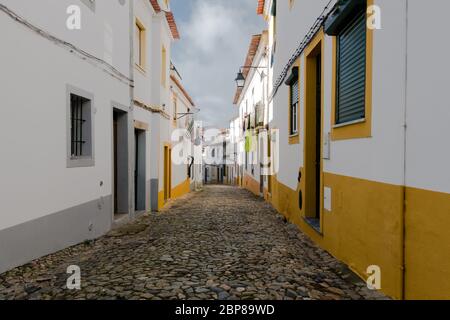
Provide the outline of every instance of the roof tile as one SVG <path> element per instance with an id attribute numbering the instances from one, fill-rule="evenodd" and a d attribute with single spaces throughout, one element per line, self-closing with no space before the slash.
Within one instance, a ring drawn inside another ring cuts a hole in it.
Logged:
<path id="1" fill-rule="evenodd" d="M 264 12 L 265 0 L 258 0 L 257 13 L 258 15 L 262 15 Z"/>

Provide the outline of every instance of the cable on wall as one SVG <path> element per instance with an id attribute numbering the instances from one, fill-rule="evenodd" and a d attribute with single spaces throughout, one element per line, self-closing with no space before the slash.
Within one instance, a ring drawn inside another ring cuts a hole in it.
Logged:
<path id="1" fill-rule="evenodd" d="M 338 0 L 330 0 L 314 23 L 293 54 L 286 64 L 274 85 L 272 93 L 270 99 L 271 102 L 277 93 L 278 90 L 285 80 L 290 69 L 298 58 L 299 58 L 304 51 L 306 47 L 319 31 L 323 24 L 326 19 L 331 12 Z M 333 6 L 330 5 L 334 2 Z"/>
<path id="2" fill-rule="evenodd" d="M 59 46 L 60 46 L 68 50 L 72 53 L 77 54 L 80 58 L 84 60 L 88 59 L 102 66 L 103 71 L 104 71 L 113 77 L 128 85 L 132 87 L 134 86 L 134 81 L 122 73 L 113 66 L 107 62 L 81 49 L 70 43 L 56 37 L 44 30 L 40 28 L 35 26 L 14 12 L 4 5 L 0 3 L 0 10 L 10 17 L 10 18 L 23 25 L 34 32 Z"/>

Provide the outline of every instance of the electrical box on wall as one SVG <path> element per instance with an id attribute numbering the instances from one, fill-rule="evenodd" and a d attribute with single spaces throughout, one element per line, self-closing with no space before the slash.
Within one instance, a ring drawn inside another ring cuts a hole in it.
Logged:
<path id="1" fill-rule="evenodd" d="M 324 190 L 324 206 L 325 210 L 329 211 L 330 213 L 332 210 L 332 192 L 331 188 L 327 187 L 325 187 Z"/>

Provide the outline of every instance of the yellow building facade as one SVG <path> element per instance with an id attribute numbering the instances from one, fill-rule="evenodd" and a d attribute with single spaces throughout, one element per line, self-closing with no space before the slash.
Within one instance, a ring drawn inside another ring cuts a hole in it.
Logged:
<path id="1" fill-rule="evenodd" d="M 450 174 L 447 167 L 450 162 L 450 151 L 444 147 L 447 123 L 442 119 L 449 116 L 449 110 L 441 102 L 446 100 L 439 90 L 445 82 L 445 74 L 450 68 L 444 56 L 450 52 L 447 44 L 436 44 L 439 59 L 425 67 L 420 60 L 427 50 L 420 35 L 436 32 L 444 27 L 434 16 L 449 10 L 450 5 L 442 0 L 436 8 L 417 1 L 360 0 L 351 2 L 335 1 L 327 7 L 328 1 L 298 0 L 291 1 L 258 1 L 258 9 L 268 23 L 269 78 L 274 87 L 268 91 L 269 128 L 271 145 L 271 162 L 275 170 L 265 185 L 263 196 L 282 214 L 319 245 L 344 263 L 363 279 L 367 280 L 374 265 L 380 269 L 381 291 L 396 299 L 450 299 L 450 245 L 448 229 L 450 222 Z M 259 184 L 246 174 L 243 178 L 245 188 L 259 195 Z"/>

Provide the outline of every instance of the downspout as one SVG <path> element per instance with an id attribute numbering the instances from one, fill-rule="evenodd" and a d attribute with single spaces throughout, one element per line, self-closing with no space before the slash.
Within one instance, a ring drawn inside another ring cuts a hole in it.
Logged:
<path id="1" fill-rule="evenodd" d="M 402 244 L 401 251 L 402 249 L 401 266 L 402 275 L 401 278 L 401 299 L 405 301 L 406 295 L 406 219 L 407 199 L 406 195 L 407 171 L 407 119 L 408 93 L 408 38 L 409 34 L 408 30 L 409 26 L 408 16 L 409 10 L 409 0 L 405 0 L 405 67 L 404 90 L 404 100 L 403 129 L 403 170 L 402 193 L 402 210 L 401 233 L 401 240 Z"/>

